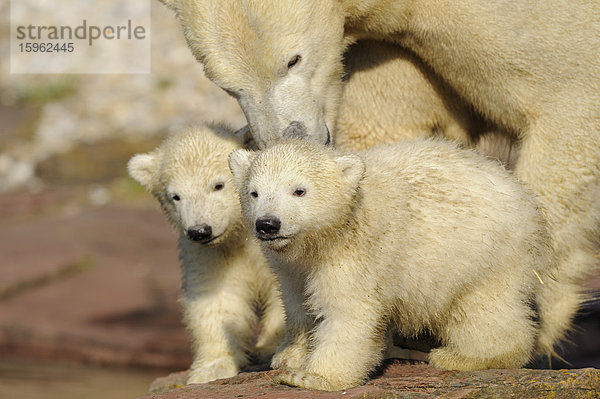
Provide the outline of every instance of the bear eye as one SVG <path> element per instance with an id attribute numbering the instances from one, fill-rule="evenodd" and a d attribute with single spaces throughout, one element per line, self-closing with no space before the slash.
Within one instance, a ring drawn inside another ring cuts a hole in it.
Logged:
<path id="1" fill-rule="evenodd" d="M 216 185 L 215 183 L 214 189 L 215 191 L 219 191 L 223 189 L 224 187 L 224 183 L 217 183 Z"/>
<path id="2" fill-rule="evenodd" d="M 256 191 L 252 191 L 250 194 L 253 198 L 257 198 L 258 197 L 258 193 Z"/>
<path id="3" fill-rule="evenodd" d="M 290 69 L 295 66 L 301 61 L 302 57 L 299 55 L 295 55 L 289 60 L 287 65 L 288 69 Z"/>
<path id="4" fill-rule="evenodd" d="M 180 201 L 181 198 L 180 197 L 178 194 L 172 194 L 171 197 L 172 200 L 175 201 Z"/>
<path id="5" fill-rule="evenodd" d="M 306 191 L 305 189 L 299 188 L 294 191 L 293 195 L 297 197 L 301 197 L 305 195 Z"/>

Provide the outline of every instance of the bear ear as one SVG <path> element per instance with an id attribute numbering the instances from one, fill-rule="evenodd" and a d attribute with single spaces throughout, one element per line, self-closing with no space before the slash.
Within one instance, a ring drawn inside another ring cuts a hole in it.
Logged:
<path id="1" fill-rule="evenodd" d="M 231 153 L 229 157 L 229 166 L 233 175 L 233 179 L 239 190 L 243 189 L 243 185 L 249 170 L 252 161 L 256 155 L 256 152 L 244 149 L 240 149 Z"/>
<path id="2" fill-rule="evenodd" d="M 334 159 L 340 169 L 343 177 L 350 185 L 354 189 L 356 189 L 364 175 L 365 169 L 365 165 L 363 160 L 359 156 L 351 154 L 347 154 Z"/>
<path id="3" fill-rule="evenodd" d="M 168 7 L 172 9 L 175 9 L 175 4 L 176 0 L 158 0 L 162 3 Z"/>
<path id="4" fill-rule="evenodd" d="M 151 185 L 158 167 L 158 156 L 154 153 L 148 153 L 146 154 L 139 154 L 132 157 L 128 163 L 127 167 L 129 175 L 135 180 L 146 188 L 151 189 Z"/>

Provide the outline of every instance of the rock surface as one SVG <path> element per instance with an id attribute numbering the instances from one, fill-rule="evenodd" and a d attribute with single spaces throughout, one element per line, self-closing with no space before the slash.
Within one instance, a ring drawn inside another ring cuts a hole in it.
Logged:
<path id="1" fill-rule="evenodd" d="M 417 399 L 436 398 L 566 398 L 600 398 L 600 370 L 590 368 L 571 370 L 535 370 L 525 369 L 503 370 L 488 370 L 469 372 L 439 370 L 425 364 L 412 364 L 406 361 L 396 360 L 384 366 L 379 376 L 368 381 L 365 385 L 343 391 L 333 392 L 309 391 L 275 384 L 273 381 L 279 371 L 244 372 L 235 377 L 198 385 L 182 386 L 186 372 L 176 373 L 164 378 L 159 379 L 153 384 L 151 393 L 143 398 L 150 399 L 182 399 L 251 397 L 270 398 L 409 398 Z"/>
<path id="2" fill-rule="evenodd" d="M 191 361 L 188 336 L 181 322 L 181 315 L 177 299 L 179 295 L 179 273 L 175 233 L 156 205 L 145 201 L 94 206 L 86 197 L 99 195 L 78 188 L 50 190 L 34 195 L 18 192 L 0 195 L 0 265 L 0 356 L 21 357 L 33 359 L 66 360 L 97 364 L 149 367 L 173 370 L 187 368 Z"/>

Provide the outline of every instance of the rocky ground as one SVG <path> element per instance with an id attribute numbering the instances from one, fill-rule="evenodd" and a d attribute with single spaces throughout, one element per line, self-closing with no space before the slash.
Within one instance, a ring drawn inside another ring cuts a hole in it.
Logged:
<path id="1" fill-rule="evenodd" d="M 501 370 L 487 370 L 472 372 L 449 371 L 436 369 L 425 364 L 416 364 L 397 360 L 387 364 L 379 370 L 378 374 L 364 385 L 342 391 L 332 392 L 308 391 L 272 383 L 279 371 L 270 371 L 243 373 L 235 377 L 198 385 L 180 386 L 186 373 L 177 373 L 155 381 L 152 387 L 152 393 L 143 398 L 148 399 L 193 399 L 208 398 L 221 399 L 238 397 L 283 398 L 398 398 L 413 399 L 454 398 L 472 398 L 485 399 L 500 398 L 539 399 L 544 398 L 561 399 L 598 398 L 600 394 L 600 372 L 596 369 L 556 370 L 533 370 L 523 369 Z"/>
<path id="2" fill-rule="evenodd" d="M 190 362 L 189 340 L 180 320 L 180 309 L 177 303 L 179 280 L 175 235 L 151 197 L 126 175 L 125 163 L 135 153 L 153 149 L 167 132 L 201 121 L 225 121 L 237 129 L 245 123 L 237 104 L 203 76 L 201 68 L 192 58 L 171 12 L 157 2 L 152 3 L 152 73 L 147 75 L 9 75 L 8 70 L 8 1 L 0 6 L 0 80 L 0 360 L 0 397 L 7 392 L 7 376 L 23 361 L 65 362 L 164 371 L 186 370 Z M 597 388 L 598 375 L 592 370 L 541 372 L 533 376 L 524 371 L 467 373 L 441 372 L 422 365 L 393 364 L 365 388 L 346 391 L 346 396 L 385 397 L 427 397 L 436 394 L 462 397 L 478 392 L 512 393 L 536 387 L 562 396 L 564 392 L 590 393 L 589 387 Z M 227 380 L 165 393 L 157 393 L 182 382 L 182 373 L 156 383 L 156 398 L 217 396 L 266 394 L 275 397 L 303 397 L 307 393 L 290 388 L 273 386 L 270 381 L 276 372 L 258 371 Z M 600 310 L 593 302 L 577 321 L 581 330 L 563 352 L 570 364 L 552 364 L 556 367 L 600 367 Z M 600 289 L 600 279 L 590 280 L 590 288 Z M 543 388 L 553 380 L 555 388 Z"/>

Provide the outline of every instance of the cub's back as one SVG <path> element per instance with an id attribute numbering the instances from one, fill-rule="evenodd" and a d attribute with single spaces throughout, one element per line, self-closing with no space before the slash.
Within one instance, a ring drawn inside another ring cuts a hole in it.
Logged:
<path id="1" fill-rule="evenodd" d="M 500 166 L 470 150 L 459 149 L 455 144 L 438 140 L 423 140 L 379 147 L 360 153 L 366 164 L 366 171 L 361 187 L 360 204 L 356 213 L 361 228 L 370 230 L 364 236 L 377 237 L 366 244 L 379 262 L 369 262 L 368 269 L 379 275 L 382 290 L 387 296 L 416 305 L 425 319 L 435 319 L 437 312 L 452 302 L 454 297 L 470 287 L 488 282 L 502 286 L 521 287 L 533 287 L 537 283 L 535 272 L 544 278 L 552 262 L 552 250 L 546 224 L 533 196 L 528 189 Z M 436 292 L 436 300 L 432 301 L 430 292 Z"/>
<path id="2" fill-rule="evenodd" d="M 521 183 L 500 165 L 477 154 L 473 151 L 458 148 L 456 144 L 438 139 L 429 139 L 378 147 L 359 153 L 366 163 L 366 171 L 361 187 L 361 216 L 366 224 L 378 226 L 380 241 L 402 241 L 405 253 L 396 255 L 421 259 L 428 265 L 447 265 L 448 260 L 474 264 L 480 263 L 479 259 L 489 259 L 490 266 L 498 259 L 513 258 L 515 253 L 526 254 L 528 248 L 537 247 L 542 254 L 549 251 L 546 244 L 549 240 L 545 222 L 533 194 Z"/>
<path id="3" fill-rule="evenodd" d="M 362 185 L 365 196 L 402 196 L 401 202 L 408 203 L 419 201 L 431 208 L 451 208 L 455 210 L 469 210 L 481 216 L 498 209 L 517 213 L 538 214 L 534 210 L 537 205 L 532 192 L 496 161 L 490 160 L 469 149 L 460 149 L 456 143 L 441 139 L 422 139 L 420 140 L 399 142 L 391 145 L 379 146 L 359 153 L 366 165 L 366 170 Z"/>

